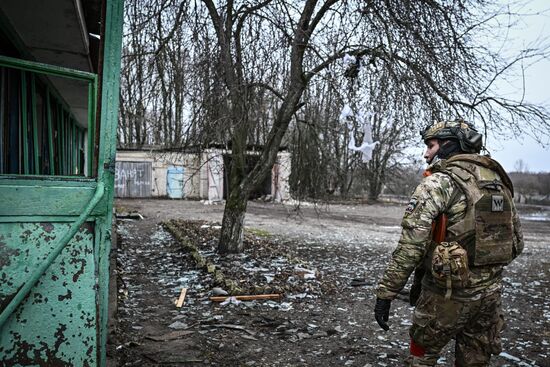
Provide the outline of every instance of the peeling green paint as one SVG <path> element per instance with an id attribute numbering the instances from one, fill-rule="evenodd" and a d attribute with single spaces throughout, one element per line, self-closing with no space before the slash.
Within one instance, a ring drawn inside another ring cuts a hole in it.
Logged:
<path id="1" fill-rule="evenodd" d="M 86 363 L 93 366 L 98 364 L 97 357 L 96 332 L 98 321 L 95 315 L 96 303 L 96 267 L 93 255 L 94 251 L 94 224 L 89 222 L 84 224 L 54 262 L 39 280 L 29 295 L 3 327 L 0 337 L 0 355 L 4 364 L 8 366 L 23 365 L 82 365 Z M 28 273 L 46 258 L 56 244 L 56 240 L 44 241 L 46 233 L 52 239 L 63 237 L 70 225 L 65 223 L 0 223 L 0 232 L 3 238 L 1 250 L 7 259 L 0 268 L 0 277 L 3 281 L 0 287 L 0 305 L 4 305 L 28 279 Z M 72 308 L 76 309 L 75 303 L 81 306 L 81 312 L 74 312 L 72 317 L 66 312 Z M 90 351 L 83 355 L 82 350 Z M 58 355 L 61 350 L 64 357 Z"/>

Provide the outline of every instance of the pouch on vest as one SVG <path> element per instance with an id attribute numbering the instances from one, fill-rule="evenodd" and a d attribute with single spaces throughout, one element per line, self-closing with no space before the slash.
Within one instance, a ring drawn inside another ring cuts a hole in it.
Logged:
<path id="1" fill-rule="evenodd" d="M 510 203 L 511 199 L 505 191 L 492 191 L 494 192 L 484 194 L 475 204 L 475 251 L 471 254 L 471 258 L 473 265 L 478 266 L 500 264 L 507 264 L 513 259 L 513 230 L 511 206 Z"/>
<path id="2" fill-rule="evenodd" d="M 466 287 L 469 281 L 468 256 L 465 249 L 461 247 L 458 243 L 454 242 L 442 242 L 436 245 L 432 257 L 431 270 L 434 281 L 439 286 L 446 289 L 445 299 L 450 299 L 453 288 L 458 289 Z"/>

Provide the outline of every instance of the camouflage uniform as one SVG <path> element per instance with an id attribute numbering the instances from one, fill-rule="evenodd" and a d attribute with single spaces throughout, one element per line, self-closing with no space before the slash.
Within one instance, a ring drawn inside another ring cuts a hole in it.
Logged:
<path id="1" fill-rule="evenodd" d="M 443 347 L 452 339 L 456 339 L 455 356 L 457 366 L 487 366 L 491 355 L 500 353 L 501 349 L 499 334 L 504 325 L 500 303 L 502 273 L 504 264 L 480 266 L 469 266 L 469 282 L 466 287 L 452 290 L 451 299 L 445 299 L 444 295 L 447 290 L 436 284 L 430 271 L 426 271 L 422 281 L 422 291 L 413 315 L 413 324 L 409 331 L 411 338 L 411 355 L 408 360 L 409 366 L 434 366 Z M 431 265 L 431 253 L 436 245 L 432 240 L 432 224 L 438 215 L 445 213 L 448 218 L 448 229 L 464 219 L 469 204 L 465 194 L 456 181 L 446 173 L 437 171 L 443 160 L 428 168 L 436 172 L 423 179 L 413 194 L 402 221 L 402 234 L 377 290 L 377 298 L 393 300 L 406 283 L 412 272 L 418 267 L 423 265 L 429 269 Z M 513 259 L 523 251 L 523 241 L 519 219 L 512 201 L 511 206 L 512 215 Z M 415 353 L 412 346 L 419 346 L 422 353 Z M 460 237 L 460 233 L 452 233 L 448 230 L 447 236 L 456 236 Z"/>

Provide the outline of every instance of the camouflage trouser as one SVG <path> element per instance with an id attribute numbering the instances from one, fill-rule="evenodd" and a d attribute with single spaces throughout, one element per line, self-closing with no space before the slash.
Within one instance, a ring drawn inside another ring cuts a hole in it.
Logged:
<path id="1" fill-rule="evenodd" d="M 480 300 L 474 301 L 463 301 L 445 300 L 444 296 L 436 294 L 427 290 L 423 290 L 417 303 L 413 318 L 413 324 L 410 330 L 411 341 L 424 350 L 424 356 L 409 356 L 407 366 L 435 366 L 441 351 L 451 339 L 455 339 L 455 366 L 459 367 L 472 366 L 488 366 L 491 355 L 501 353 L 500 333 L 504 326 L 504 322 L 501 307 L 501 293 L 497 292 Z"/>

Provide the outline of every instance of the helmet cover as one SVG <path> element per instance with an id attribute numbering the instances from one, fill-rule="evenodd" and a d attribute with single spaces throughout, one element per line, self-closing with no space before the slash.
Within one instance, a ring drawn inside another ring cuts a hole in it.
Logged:
<path id="1" fill-rule="evenodd" d="M 458 119 L 454 121 L 439 121 L 421 131 L 421 135 L 424 142 L 431 139 L 448 140 L 456 140 L 459 142 L 461 150 L 466 153 L 479 153 L 482 147 L 482 135 L 477 131 L 473 125 L 461 119 Z"/>

